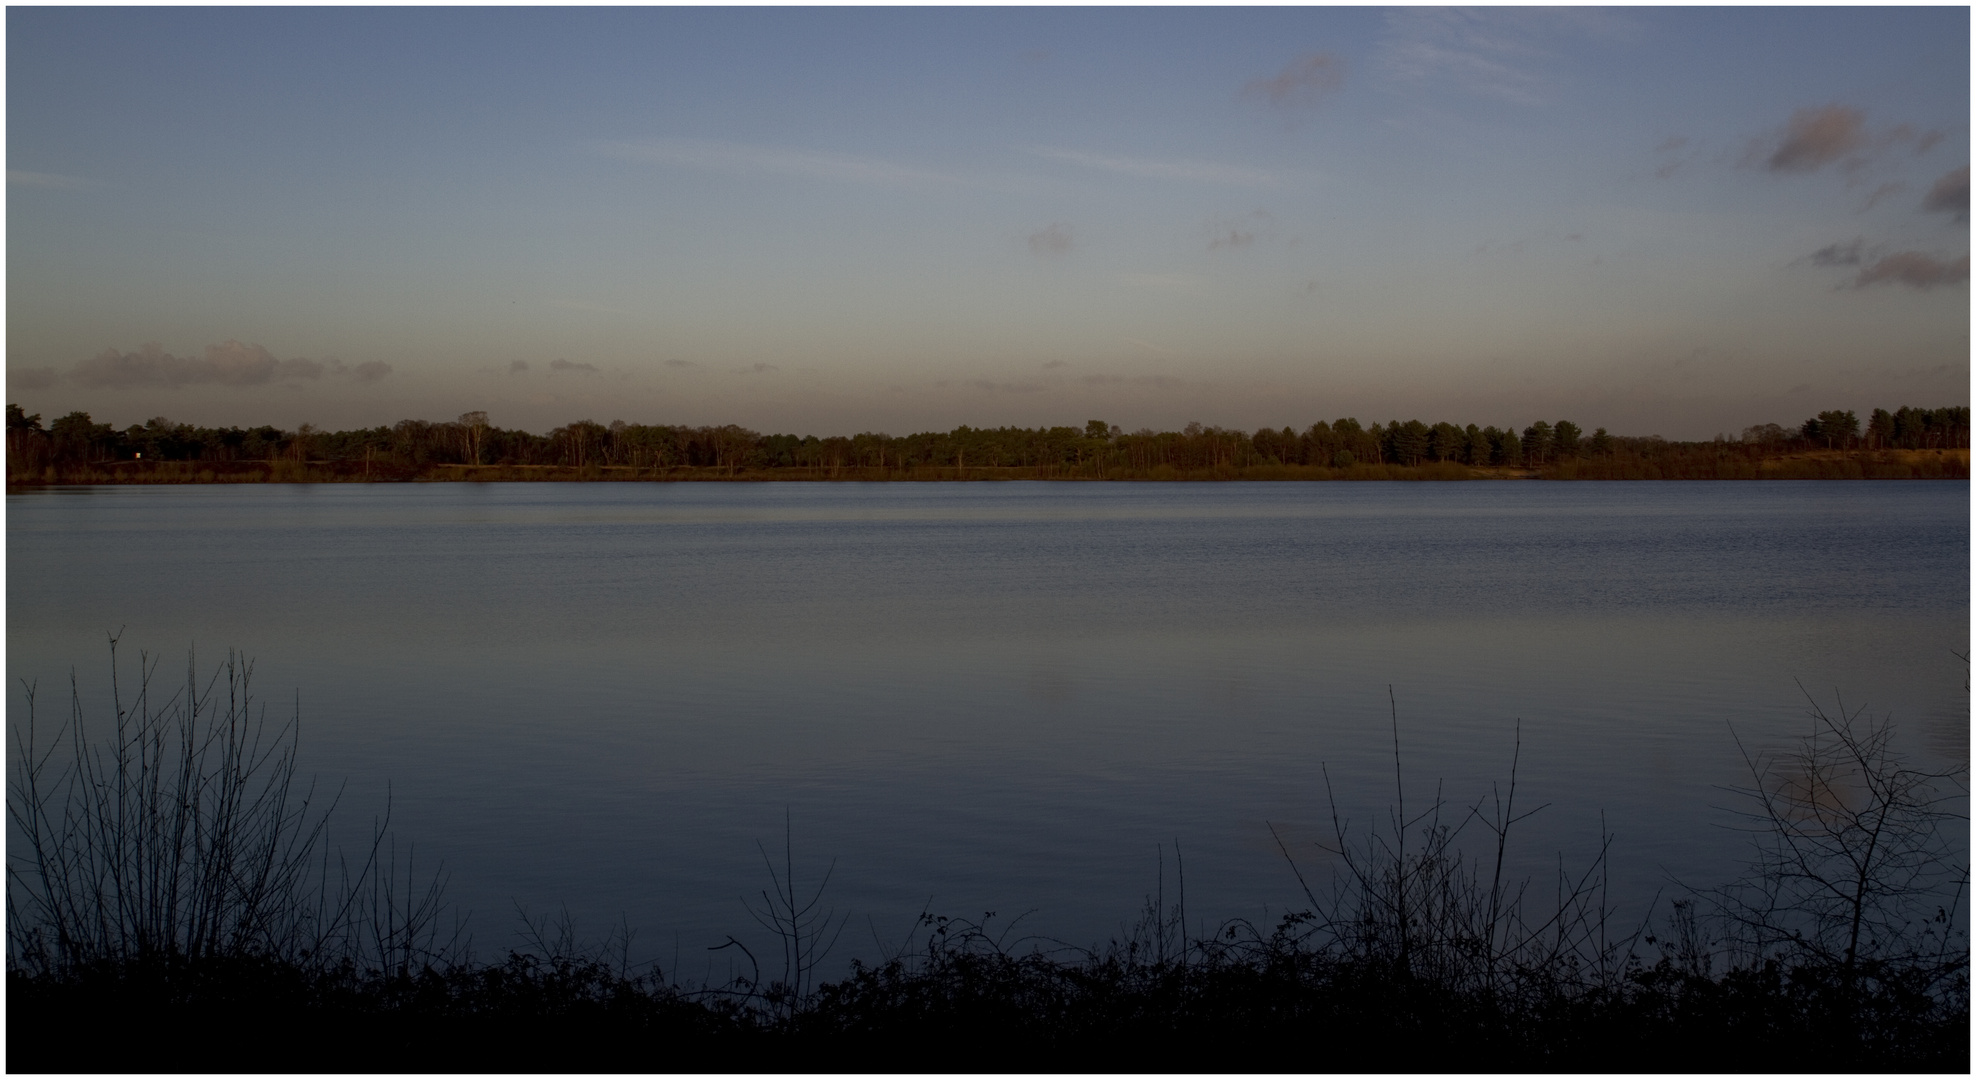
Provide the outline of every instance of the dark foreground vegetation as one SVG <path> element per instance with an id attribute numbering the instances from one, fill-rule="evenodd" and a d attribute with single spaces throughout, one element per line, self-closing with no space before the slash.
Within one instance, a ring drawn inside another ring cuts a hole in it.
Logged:
<path id="1" fill-rule="evenodd" d="M 325 800 L 297 782 L 294 726 L 266 727 L 248 693 L 248 668 L 232 659 L 203 686 L 193 672 L 171 701 L 154 701 L 150 672 L 105 732 L 86 734 L 78 707 L 50 740 L 30 704 L 17 728 L 10 811 L 7 1068 L 11 1071 L 1682 1071 L 1968 1071 L 1967 866 L 1941 829 L 1960 809 L 1962 775 L 1921 773 L 1895 754 L 1885 721 L 1812 708 L 1810 734 L 1777 759 L 1751 756 L 1742 800 L 1755 854 L 1744 880 L 1687 893 L 1639 927 L 1617 927 L 1604 888 L 1605 856 L 1543 884 L 1504 880 L 1503 854 L 1524 817 L 1515 782 L 1472 807 L 1415 798 L 1398 782 L 1389 818 L 1368 833 L 1338 823 L 1326 851 L 1341 869 L 1328 883 L 1312 880 L 1285 845 L 1303 908 L 1270 928 L 1238 922 L 1190 934 L 1178 851 L 1129 936 L 1084 950 L 1015 935 L 1007 923 L 925 916 L 908 940 L 834 982 L 816 977 L 844 922 L 827 909 L 824 883 L 797 885 L 787 847 L 766 862 L 755 951 L 734 938 L 719 946 L 746 974 L 716 986 L 630 961 L 628 932 L 586 947 L 568 924 L 524 918 L 525 944 L 490 962 L 475 961 L 442 909 L 438 877 L 419 878 L 378 824 L 352 859 L 329 851 Z"/>
<path id="2" fill-rule="evenodd" d="M 1731 479 L 1968 478 L 1969 408 L 1874 410 L 1863 428 L 1853 412 L 1824 412 L 1789 431 L 1771 423 L 1699 443 L 1584 432 L 1572 421 L 1538 422 L 1524 428 L 1393 421 L 1366 427 L 1353 418 L 1253 433 L 1190 424 L 1180 432 L 1130 432 L 1094 419 L 1083 427 L 958 429 L 899 437 L 874 433 L 827 437 L 763 434 L 736 426 L 695 427 L 578 421 L 542 435 L 493 426 L 485 413 L 466 413 L 451 423 L 404 420 L 393 426 L 354 430 L 203 428 L 158 418 L 120 430 L 75 411 L 48 424 L 10 404 L 7 454 L 9 484 L 504 480 L 948 480 L 960 479 L 1267 480 L 1427 480 L 1511 477 L 1558 479 Z"/>

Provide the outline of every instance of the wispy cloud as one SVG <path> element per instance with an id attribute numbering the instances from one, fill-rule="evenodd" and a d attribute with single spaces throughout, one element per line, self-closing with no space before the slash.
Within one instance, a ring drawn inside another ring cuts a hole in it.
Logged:
<path id="1" fill-rule="evenodd" d="M 1186 273 L 1128 273 L 1120 276 L 1119 280 L 1127 286 L 1165 291 L 1181 291 L 1188 292 L 1197 291 L 1205 285 L 1208 279 L 1198 275 Z"/>
<path id="2" fill-rule="evenodd" d="M 1065 368 L 1071 366 L 1070 362 L 1060 359 L 1054 359 L 1044 363 L 1042 367 L 1047 370 L 1051 370 Z"/>
<path id="3" fill-rule="evenodd" d="M 1970 257 L 1966 254 L 1957 259 L 1943 260 L 1918 252 L 1909 251 L 1892 254 L 1862 269 L 1854 283 L 1855 289 L 1884 284 L 1898 284 L 1925 291 L 1936 286 L 1952 285 L 1967 282 L 1970 274 Z"/>
<path id="4" fill-rule="evenodd" d="M 775 365 L 762 362 L 757 362 L 747 367 L 736 369 L 736 373 L 743 374 L 766 374 L 781 370 Z"/>
<path id="5" fill-rule="evenodd" d="M 1655 169 L 1655 176 L 1661 179 L 1667 179 L 1671 177 L 1692 159 L 1694 151 L 1690 148 L 1691 140 L 1684 136 L 1670 136 L 1656 146 L 1654 153 L 1660 160 Z"/>
<path id="6" fill-rule="evenodd" d="M 961 182 L 960 176 L 880 159 L 831 152 L 714 141 L 660 139 L 641 141 L 609 141 L 601 144 L 602 153 L 623 159 L 727 173 L 767 173 L 849 183 L 893 186 Z"/>
<path id="7" fill-rule="evenodd" d="M 530 367 L 529 363 L 524 360 L 513 360 L 509 366 L 508 373 L 512 375 L 528 371 Z"/>
<path id="8" fill-rule="evenodd" d="M 1318 105 L 1327 97 L 1343 87 L 1346 67 L 1343 58 L 1321 52 L 1304 56 L 1292 62 L 1274 78 L 1254 80 L 1244 87 L 1244 96 L 1265 98 L 1272 106 L 1280 108 L 1306 108 Z"/>
<path id="9" fill-rule="evenodd" d="M 1560 91 L 1555 65 L 1563 57 L 1584 51 L 1587 41 L 1624 39 L 1635 35 L 1639 24 L 1631 17 L 1610 9 L 1578 8 L 1504 8 L 1456 9 L 1419 7 L 1395 10 L 1386 14 L 1384 33 L 1370 65 L 1378 81 L 1392 88 L 1441 89 L 1528 106 L 1542 105 Z"/>
<path id="10" fill-rule="evenodd" d="M 1849 242 L 1831 244 L 1811 254 L 1808 258 L 1813 264 L 1823 266 L 1844 266 L 1859 265 L 1862 261 L 1863 238 L 1857 238 Z"/>
<path id="11" fill-rule="evenodd" d="M 1892 195 L 1897 194 L 1907 189 L 1905 184 L 1897 181 L 1882 184 L 1873 191 L 1862 205 L 1859 212 L 1864 213 L 1869 211 L 1880 202 Z"/>
<path id="12" fill-rule="evenodd" d="M 1025 394 L 1041 392 L 1047 389 L 1042 383 L 1022 383 L 1000 382 L 978 379 L 969 381 L 965 385 L 970 388 L 991 393 Z"/>
<path id="13" fill-rule="evenodd" d="M 375 382 L 391 373 L 391 364 L 375 360 L 351 366 L 337 360 L 319 361 L 305 358 L 279 359 L 262 346 L 231 340 L 207 347 L 199 357 L 179 357 L 165 351 L 155 342 L 128 353 L 110 349 L 76 365 L 70 375 L 84 386 L 101 388 L 152 387 L 175 388 L 186 385 L 259 386 L 273 383 L 318 379 L 326 374 L 365 383 Z"/>
<path id="14" fill-rule="evenodd" d="M 596 374 L 599 370 L 595 365 L 579 362 L 573 362 L 566 359 L 559 358 L 550 362 L 548 366 L 551 370 L 560 372 L 567 371 L 585 374 Z"/>
<path id="15" fill-rule="evenodd" d="M 1544 80 L 1532 69 L 1532 62 L 1545 54 L 1527 42 L 1504 17 L 1507 12 L 1413 8 L 1387 13 L 1386 35 L 1375 60 L 1379 73 L 1389 82 L 1417 87 L 1450 86 L 1464 92 L 1525 105 L 1540 104 Z"/>
<path id="16" fill-rule="evenodd" d="M 1248 246 L 1254 242 L 1256 235 L 1252 232 L 1246 232 L 1237 227 L 1231 227 L 1224 232 L 1218 233 L 1208 246 L 1210 251 L 1226 248 L 1240 248 Z"/>
<path id="17" fill-rule="evenodd" d="M 1145 389 L 1178 389 L 1184 385 L 1183 381 L 1174 377 L 1149 375 L 1127 376 L 1111 374 L 1098 374 L 1084 377 L 1082 381 L 1089 386 L 1121 386 Z"/>
<path id="18" fill-rule="evenodd" d="M 1257 210 L 1240 219 L 1223 219 L 1210 225 L 1211 237 L 1207 246 L 1209 251 L 1247 248 L 1260 238 L 1267 239 L 1274 237 L 1275 227 L 1274 216 L 1263 210 Z"/>
<path id="19" fill-rule="evenodd" d="M 60 190 L 83 190 L 99 188 L 106 186 L 102 182 L 85 178 L 58 174 L 8 169 L 7 174 L 7 182 L 12 185 Z"/>
<path id="20" fill-rule="evenodd" d="M 1137 158 L 1041 147 L 1026 147 L 1026 151 L 1033 155 L 1084 167 L 1146 178 L 1186 182 L 1275 189 L 1284 185 L 1284 178 L 1268 170 L 1252 167 L 1194 160 L 1172 160 Z"/>
<path id="21" fill-rule="evenodd" d="M 1061 256 L 1069 253 L 1075 246 L 1070 225 L 1060 222 L 1056 222 L 1030 235 L 1027 242 L 1032 253 L 1041 256 Z"/>
<path id="22" fill-rule="evenodd" d="M 43 389 L 53 385 L 57 378 L 56 370 L 51 366 L 25 368 L 9 366 L 6 371 L 6 381 L 9 388 L 16 389 Z"/>
<path id="23" fill-rule="evenodd" d="M 1883 133 L 1878 140 L 1882 147 L 1895 148 L 1912 145 L 1915 157 L 1924 154 L 1943 139 L 1945 133 L 1939 130 L 1918 131 L 1910 124 L 1901 124 Z"/>
<path id="24" fill-rule="evenodd" d="M 1936 181 L 1924 198 L 1922 206 L 1925 211 L 1951 213 L 1957 221 L 1967 221 L 1970 203 L 1970 168 L 1966 165 L 1945 174 Z"/>
<path id="25" fill-rule="evenodd" d="M 681 359 L 669 359 L 664 362 L 666 366 L 672 368 L 684 368 L 697 366 L 694 362 Z"/>
<path id="26" fill-rule="evenodd" d="M 550 306 L 561 309 L 586 312 L 619 315 L 630 314 L 625 310 L 593 302 L 580 300 L 551 300 Z"/>

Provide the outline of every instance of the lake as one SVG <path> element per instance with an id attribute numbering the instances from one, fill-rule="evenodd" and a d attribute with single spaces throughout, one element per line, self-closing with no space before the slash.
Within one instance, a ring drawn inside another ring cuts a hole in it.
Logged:
<path id="1" fill-rule="evenodd" d="M 106 631 L 162 659 L 161 679 L 243 649 L 272 714 L 301 710 L 304 771 L 345 784 L 343 822 L 363 826 L 390 792 L 397 835 L 445 868 L 483 956 L 510 945 L 517 907 L 569 910 L 588 937 L 621 918 L 640 931 L 632 951 L 696 976 L 727 934 L 766 945 L 741 901 L 769 885 L 758 844 L 780 848 L 788 815 L 799 880 L 813 882 L 834 865 L 825 901 L 851 921 L 833 959 L 874 958 L 923 911 L 997 920 L 1083 945 L 1117 934 L 1161 882 L 1173 900 L 1179 845 L 1192 921 L 1273 920 L 1304 904 L 1269 825 L 1320 882 L 1333 804 L 1357 834 L 1394 802 L 1394 711 L 1410 812 L 1440 790 L 1465 807 L 1507 779 L 1521 724 L 1518 806 L 1549 805 L 1512 838 L 1516 867 L 1546 889 L 1559 859 L 1580 868 L 1610 830 L 1612 889 L 1632 918 L 1678 882 L 1713 885 L 1736 873 L 1746 849 L 1723 788 L 1746 776 L 1737 745 L 1774 749 L 1808 728 L 1806 695 L 1896 719 L 1906 751 L 1931 768 L 1967 765 L 1970 511 L 1967 482 L 1725 483 L 1204 483 L 273 485 L 61 488 L 7 494 L 9 719 L 19 721 L 25 680 L 59 717 L 72 669 L 97 718 L 107 702 Z"/>

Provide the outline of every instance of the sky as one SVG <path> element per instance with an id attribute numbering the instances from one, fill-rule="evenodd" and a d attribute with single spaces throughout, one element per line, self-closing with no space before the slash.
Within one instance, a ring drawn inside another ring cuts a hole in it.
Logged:
<path id="1" fill-rule="evenodd" d="M 495 425 L 539 431 L 576 420 L 738 425 L 808 435 L 1046 425 L 1298 427 L 1343 416 L 1508 425 L 1563 419 L 1624 434 L 1700 439 L 1833 409 L 1969 404 L 1969 8 L 1003 8 L 7 8 L 7 395 L 32 413 L 90 412 L 98 421 L 352 427 L 486 411 Z"/>

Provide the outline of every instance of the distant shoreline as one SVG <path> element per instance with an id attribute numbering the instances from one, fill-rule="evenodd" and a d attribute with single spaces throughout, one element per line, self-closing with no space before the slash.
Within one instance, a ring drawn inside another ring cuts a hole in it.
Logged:
<path id="1" fill-rule="evenodd" d="M 1740 455 L 1661 462 L 1573 460 L 1536 467 L 1473 466 L 1441 461 L 1417 465 L 1357 464 L 1341 467 L 1270 464 L 1200 468 L 1102 469 L 1092 466 L 799 466 L 761 467 L 588 465 L 430 464 L 415 467 L 358 460 L 190 461 L 108 461 L 46 469 L 37 477 L 9 476 L 9 491 L 48 486 L 276 483 L 467 483 L 568 482 L 749 483 L 1073 481 L 1118 482 L 1315 482 L 1517 480 L 1672 480 L 1969 479 L 1970 450 L 1953 448 L 1929 450 L 1807 451 L 1753 460 Z"/>

